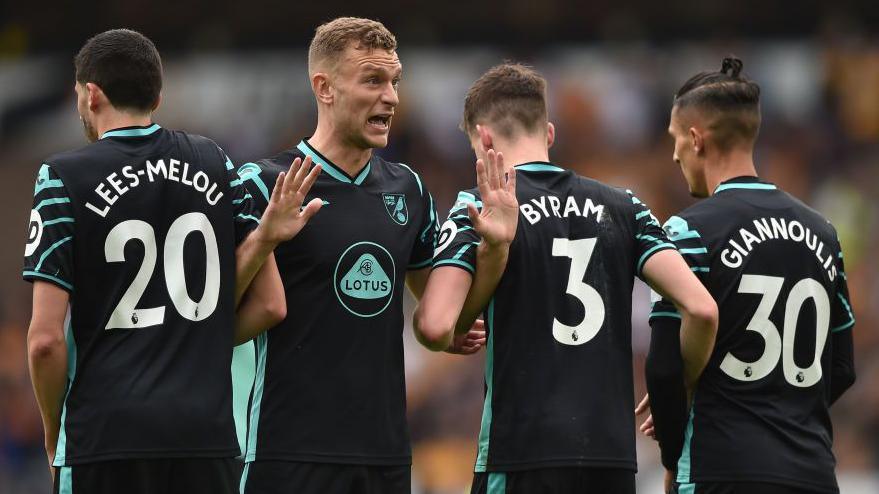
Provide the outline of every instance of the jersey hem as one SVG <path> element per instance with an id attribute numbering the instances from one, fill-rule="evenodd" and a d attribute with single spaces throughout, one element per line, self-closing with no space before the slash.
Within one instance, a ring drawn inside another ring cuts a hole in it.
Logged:
<path id="1" fill-rule="evenodd" d="M 263 461 L 280 461 L 337 464 L 364 465 L 386 465 L 390 466 L 401 465 L 411 465 L 412 461 L 411 456 L 391 456 L 361 455 L 342 455 L 313 453 L 301 454 L 267 453 L 260 452 L 255 455 L 250 455 L 245 459 L 245 463 L 249 463 Z"/>
<path id="2" fill-rule="evenodd" d="M 520 462 L 493 462 L 485 466 L 476 465 L 473 471 L 477 473 L 490 472 L 519 471 L 558 467 L 584 467 L 607 468 L 618 468 L 637 472 L 637 463 L 629 460 L 591 459 L 566 458 L 566 459 L 543 460 Z"/>
<path id="3" fill-rule="evenodd" d="M 53 466 L 60 467 L 69 466 L 114 460 L 124 460 L 166 458 L 235 458 L 241 455 L 240 449 L 237 447 L 233 448 L 212 450 L 176 450 L 170 451 L 166 450 L 152 451 L 128 451 L 88 455 L 68 456 L 58 461 L 53 462 Z"/>
<path id="4" fill-rule="evenodd" d="M 35 281 L 48 281 L 64 289 L 69 292 L 73 292 L 73 286 L 72 284 L 52 275 L 33 270 L 24 270 L 22 273 L 22 278 L 26 281 L 32 282 Z"/>
<path id="5" fill-rule="evenodd" d="M 744 478 L 749 482 L 761 482 L 778 484 L 806 489 L 811 492 L 822 493 L 839 493 L 838 484 L 821 484 L 806 482 L 798 479 L 782 476 L 773 476 L 767 475 L 763 472 L 757 473 L 751 472 L 738 474 L 734 476 L 702 476 L 696 477 L 691 475 L 690 482 L 696 484 L 708 482 L 730 482 L 728 483 L 742 482 Z"/>

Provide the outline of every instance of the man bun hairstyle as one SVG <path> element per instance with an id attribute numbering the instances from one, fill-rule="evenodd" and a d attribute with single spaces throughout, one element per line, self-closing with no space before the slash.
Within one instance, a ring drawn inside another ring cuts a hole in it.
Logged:
<path id="1" fill-rule="evenodd" d="M 732 56 L 723 59 L 720 70 L 713 72 L 702 72 L 688 79 L 674 96 L 674 107 L 679 109 L 692 108 L 711 118 L 710 129 L 714 135 L 716 144 L 724 151 L 739 143 L 753 143 L 758 134 L 761 120 L 760 107 L 760 86 L 742 75 L 743 63 L 739 58 Z"/>
<path id="2" fill-rule="evenodd" d="M 477 124 L 491 123 L 499 134 L 506 138 L 511 138 L 519 129 L 524 130 L 529 134 L 539 130 L 545 130 L 547 120 L 546 81 L 540 74 L 530 67 L 522 64 L 507 62 L 491 68 L 473 84 L 466 95 L 463 116 L 460 128 L 469 135 L 475 132 Z"/>
<path id="3" fill-rule="evenodd" d="M 95 35 L 86 42 L 74 58 L 75 80 L 80 84 L 93 83 L 99 86 L 114 107 L 121 110 L 130 110 L 141 113 L 151 112 L 157 107 L 162 87 L 162 65 L 160 56 L 154 44 L 145 36 L 135 31 L 127 29 L 114 29 Z"/>
<path id="4" fill-rule="evenodd" d="M 348 46 L 352 44 L 358 49 L 382 49 L 386 51 L 394 51 L 397 47 L 396 37 L 380 22 L 369 19 L 353 17 L 340 17 L 319 26 L 309 46 L 308 59 L 309 75 L 319 71 L 322 62 L 329 62 L 329 68 L 334 67 Z"/>

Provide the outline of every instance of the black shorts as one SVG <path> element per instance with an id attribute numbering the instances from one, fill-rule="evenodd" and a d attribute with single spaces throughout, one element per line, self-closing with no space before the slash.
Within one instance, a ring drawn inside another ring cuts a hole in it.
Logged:
<path id="1" fill-rule="evenodd" d="M 246 464 L 241 480 L 240 494 L 411 494 L 411 469 L 409 465 L 395 466 L 360 465 L 261 460 Z"/>
<path id="2" fill-rule="evenodd" d="M 670 494 L 819 494 L 829 494 L 833 493 L 838 494 L 838 489 L 834 490 L 809 490 L 797 487 L 787 486 L 781 484 L 757 482 L 701 482 L 697 483 L 685 484 L 675 483 Z"/>
<path id="3" fill-rule="evenodd" d="M 635 472 L 630 470 L 580 467 L 558 467 L 519 471 L 475 473 L 471 494 L 622 494 L 635 494 Z"/>
<path id="4" fill-rule="evenodd" d="M 241 461 L 231 458 L 184 458 L 180 459 L 159 459 L 113 460 L 55 468 L 54 494 L 101 494 L 108 493 L 145 494 L 237 494 L 242 465 Z"/>

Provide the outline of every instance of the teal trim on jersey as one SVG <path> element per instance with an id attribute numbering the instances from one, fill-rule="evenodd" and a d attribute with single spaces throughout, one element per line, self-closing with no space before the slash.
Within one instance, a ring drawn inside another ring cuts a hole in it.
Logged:
<path id="1" fill-rule="evenodd" d="M 537 172 L 562 172 L 566 170 L 557 166 L 546 163 L 538 162 L 534 162 L 515 166 L 516 171 Z"/>
<path id="2" fill-rule="evenodd" d="M 476 196 L 474 194 L 463 191 L 460 191 L 457 196 L 456 201 L 477 202 Z"/>
<path id="3" fill-rule="evenodd" d="M 661 249 L 668 248 L 675 249 L 674 245 L 670 243 L 665 242 L 652 247 L 646 251 L 641 257 L 638 262 L 637 267 L 637 273 L 640 274 L 644 264 L 649 257 L 655 252 Z"/>
<path id="4" fill-rule="evenodd" d="M 764 190 L 775 190 L 778 188 L 776 186 L 771 184 L 755 183 L 731 183 L 719 185 L 714 192 L 715 194 L 724 190 L 737 189 Z"/>
<path id="5" fill-rule="evenodd" d="M 679 249 L 679 251 L 682 255 L 685 254 L 707 254 L 708 252 L 707 248 L 702 247 L 700 248 L 689 248 Z"/>
<path id="6" fill-rule="evenodd" d="M 428 192 L 429 202 L 429 207 L 430 219 L 428 224 L 425 228 L 421 233 L 419 238 L 421 239 L 422 243 L 425 241 L 427 235 L 431 228 L 435 228 L 436 220 L 436 215 L 435 211 L 434 202 L 431 194 Z"/>
<path id="7" fill-rule="evenodd" d="M 642 203 L 637 197 L 633 196 L 631 198 L 633 204 L 637 205 L 638 204 L 642 204 Z"/>
<path id="8" fill-rule="evenodd" d="M 39 211 L 42 207 L 50 205 L 69 203 L 72 201 L 67 197 L 63 197 L 61 198 L 57 198 L 47 199 L 40 201 L 34 209 L 35 210 Z"/>
<path id="9" fill-rule="evenodd" d="M 851 306 L 843 295 L 837 292 L 837 296 L 843 304 L 848 313 L 850 319 L 849 322 L 835 328 L 831 329 L 831 332 L 838 332 L 847 329 L 851 328 L 855 323 L 855 318 Z"/>
<path id="10" fill-rule="evenodd" d="M 694 272 L 710 272 L 710 267 L 690 267 L 690 270 Z"/>
<path id="11" fill-rule="evenodd" d="M 353 180 L 343 171 L 329 161 L 325 159 L 304 140 L 297 145 L 298 150 L 310 158 L 315 163 L 320 164 L 322 168 L 322 172 L 325 172 L 333 178 L 344 183 L 352 183 L 355 185 L 361 185 L 371 170 L 371 165 L 369 161 Z"/>
<path id="12" fill-rule="evenodd" d="M 242 185 L 243 181 L 239 178 L 240 179 L 235 179 L 231 181 L 230 182 L 229 186 L 232 187 Z"/>
<path id="13" fill-rule="evenodd" d="M 409 270 L 414 270 L 424 268 L 430 266 L 432 262 L 432 258 L 428 258 L 427 260 L 417 263 L 408 265 L 407 268 Z"/>
<path id="14" fill-rule="evenodd" d="M 23 276 L 33 276 L 48 279 L 57 283 L 69 290 L 73 291 L 73 285 L 55 276 L 35 271 L 23 271 Z"/>
<path id="15" fill-rule="evenodd" d="M 478 242 L 470 242 L 461 247 L 458 251 L 453 257 L 452 259 L 454 260 L 458 260 L 474 245 L 478 245 Z"/>
<path id="16" fill-rule="evenodd" d="M 684 484 L 685 483 L 689 483 L 691 479 L 691 450 L 693 433 L 694 407 L 693 405 L 690 410 L 687 426 L 685 433 L 685 439 L 681 456 L 678 463 L 677 482 Z"/>
<path id="17" fill-rule="evenodd" d="M 265 183 L 259 175 L 262 169 L 255 163 L 250 162 L 240 166 L 237 172 L 240 178 L 245 181 L 249 180 L 254 183 L 263 195 L 266 201 L 269 201 L 270 197 L 269 191 Z"/>
<path id="18" fill-rule="evenodd" d="M 67 315 L 65 336 L 68 362 L 67 367 L 67 373 L 68 381 L 63 403 L 60 426 L 59 435 L 56 447 L 55 456 L 53 460 L 53 466 L 62 467 L 66 464 L 66 451 L 67 441 L 66 426 L 67 404 L 76 373 L 77 351 L 71 320 L 71 315 L 68 311 Z"/>
<path id="19" fill-rule="evenodd" d="M 451 215 L 447 218 L 451 220 L 462 219 L 469 219 L 469 215 Z"/>
<path id="20" fill-rule="evenodd" d="M 260 223 L 260 219 L 254 216 L 241 213 L 235 217 L 239 217 L 243 219 L 251 220 L 255 221 L 258 225 Z"/>
<path id="21" fill-rule="evenodd" d="M 250 463 L 245 463 L 239 486 L 239 494 L 245 494 L 246 485 L 249 474 L 249 469 Z"/>
<path id="22" fill-rule="evenodd" d="M 74 218 L 70 217 L 61 217 L 51 220 L 47 221 L 43 223 L 43 227 L 45 227 L 53 225 L 59 223 L 73 223 L 75 222 Z"/>
<path id="23" fill-rule="evenodd" d="M 840 251 L 838 256 L 840 260 L 841 259 L 844 259 L 842 251 Z"/>
<path id="24" fill-rule="evenodd" d="M 419 175 L 407 165 L 400 163 L 399 164 L 399 165 L 405 168 L 413 174 L 416 180 L 419 190 L 420 193 L 423 197 L 423 188 L 421 180 Z"/>
<path id="25" fill-rule="evenodd" d="M 677 494 L 695 494 L 696 484 L 694 483 L 681 483 L 678 487 Z"/>
<path id="26" fill-rule="evenodd" d="M 659 244 L 663 243 L 665 241 L 663 240 L 658 238 L 650 235 L 642 234 L 638 234 L 635 238 L 640 240 L 644 240 L 653 242 Z"/>
<path id="27" fill-rule="evenodd" d="M 45 260 L 48 256 L 52 252 L 58 247 L 63 244 L 72 239 L 72 236 L 68 236 L 56 242 L 52 245 L 45 251 L 44 251 L 39 260 L 39 261 L 34 269 L 36 271 L 40 271 L 41 266 Z"/>
<path id="28" fill-rule="evenodd" d="M 114 130 L 108 131 L 101 135 L 100 140 L 109 137 L 141 137 L 150 135 L 162 128 L 158 124 L 154 124 L 149 127 L 145 128 L 132 129 Z"/>
<path id="29" fill-rule="evenodd" d="M 506 494 L 506 472 L 492 472 L 488 474 L 487 489 L 486 494 Z"/>
<path id="30" fill-rule="evenodd" d="M 843 280 L 847 281 L 847 275 L 843 272 L 839 272 L 840 275 Z"/>
<path id="31" fill-rule="evenodd" d="M 643 218 L 652 214 L 652 210 L 648 209 L 647 210 L 637 213 L 635 217 L 636 220 L 639 220 Z"/>
<path id="32" fill-rule="evenodd" d="M 682 319 L 682 316 L 678 313 L 674 312 L 662 311 L 655 312 L 651 312 L 648 317 L 648 320 L 654 317 L 670 317 L 678 319 Z"/>
<path id="33" fill-rule="evenodd" d="M 494 310 L 495 300 L 493 296 L 489 303 L 486 311 L 487 327 L 489 332 L 486 348 L 485 380 L 486 384 L 486 390 L 480 432 L 478 442 L 478 452 L 474 472 L 485 472 L 487 468 L 487 462 L 488 458 L 492 416 L 493 377 L 494 369 L 494 337 L 495 333 L 494 320 Z"/>
<path id="34" fill-rule="evenodd" d="M 238 199 L 234 199 L 232 202 L 233 206 L 241 203 L 248 199 L 252 199 L 252 196 L 248 193 L 246 193 L 242 198 Z"/>
<path id="35" fill-rule="evenodd" d="M 263 398 L 265 382 L 267 351 L 267 340 L 268 336 L 267 332 L 263 332 L 255 339 L 256 349 L 256 370 L 250 416 L 250 421 L 245 458 L 245 462 L 250 462 L 255 461 L 256 457 L 257 443 L 257 436 L 260 417 L 261 403 Z"/>
<path id="36" fill-rule="evenodd" d="M 73 494 L 72 479 L 72 467 L 61 467 L 58 473 L 59 477 L 58 484 L 59 482 L 59 494 Z"/>
<path id="37" fill-rule="evenodd" d="M 239 447 L 241 452 L 241 458 L 246 452 L 247 420 L 250 395 L 254 385 L 256 361 L 255 348 L 253 341 L 249 341 L 233 348 L 233 353 L 231 365 L 233 400 L 233 415 Z"/>
<path id="38" fill-rule="evenodd" d="M 226 158 L 225 163 L 227 171 L 230 171 L 234 169 L 234 166 L 232 162 L 228 156 L 224 154 L 225 160 Z"/>
<path id="39" fill-rule="evenodd" d="M 694 238 L 701 238 L 701 235 L 695 230 L 690 228 L 687 221 L 677 216 L 673 216 L 666 221 L 666 223 L 662 226 L 671 241 L 676 242 L 682 240 Z"/>
<path id="40" fill-rule="evenodd" d="M 452 259 L 448 259 L 444 260 L 438 261 L 433 265 L 434 268 L 439 267 L 445 265 L 453 265 L 460 266 L 465 268 L 472 273 L 476 272 L 475 271 L 475 267 L 469 263 L 465 261 L 458 260 Z"/>
<path id="41" fill-rule="evenodd" d="M 43 190 L 53 188 L 65 187 L 61 179 L 49 179 L 49 171 L 50 167 L 44 163 L 39 170 L 34 190 L 34 197 Z"/>

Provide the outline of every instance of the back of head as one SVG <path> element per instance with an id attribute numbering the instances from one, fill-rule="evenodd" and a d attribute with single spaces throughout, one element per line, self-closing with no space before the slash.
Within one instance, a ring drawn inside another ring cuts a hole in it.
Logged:
<path id="1" fill-rule="evenodd" d="M 397 45 L 396 38 L 382 23 L 370 19 L 351 17 L 341 17 L 320 25 L 317 29 L 309 47 L 308 60 L 309 75 L 323 71 L 331 71 L 341 59 L 346 49 L 350 46 L 364 50 L 380 49 L 391 51 L 396 50 Z"/>
<path id="2" fill-rule="evenodd" d="M 490 69 L 473 84 L 466 95 L 463 118 L 461 127 L 469 136 L 476 132 L 476 125 L 489 124 L 503 137 L 510 138 L 520 131 L 524 131 L 529 134 L 539 131 L 545 132 L 547 123 L 546 80 L 532 68 L 516 63 L 504 63 Z"/>
<path id="3" fill-rule="evenodd" d="M 723 59 L 720 71 L 699 73 L 686 81 L 676 94 L 674 100 L 674 109 L 680 111 L 695 111 L 706 123 L 712 134 L 715 145 L 723 152 L 739 145 L 752 146 L 758 134 L 761 120 L 760 107 L 760 87 L 754 82 L 742 75 L 743 62 L 739 58 L 730 57 Z"/>
<path id="4" fill-rule="evenodd" d="M 114 108 L 139 113 L 149 113 L 157 107 L 162 87 L 162 64 L 158 51 L 152 42 L 140 33 L 126 29 L 113 29 L 99 34 L 89 39 L 74 58 L 77 84 L 93 83 L 100 87 Z"/>

